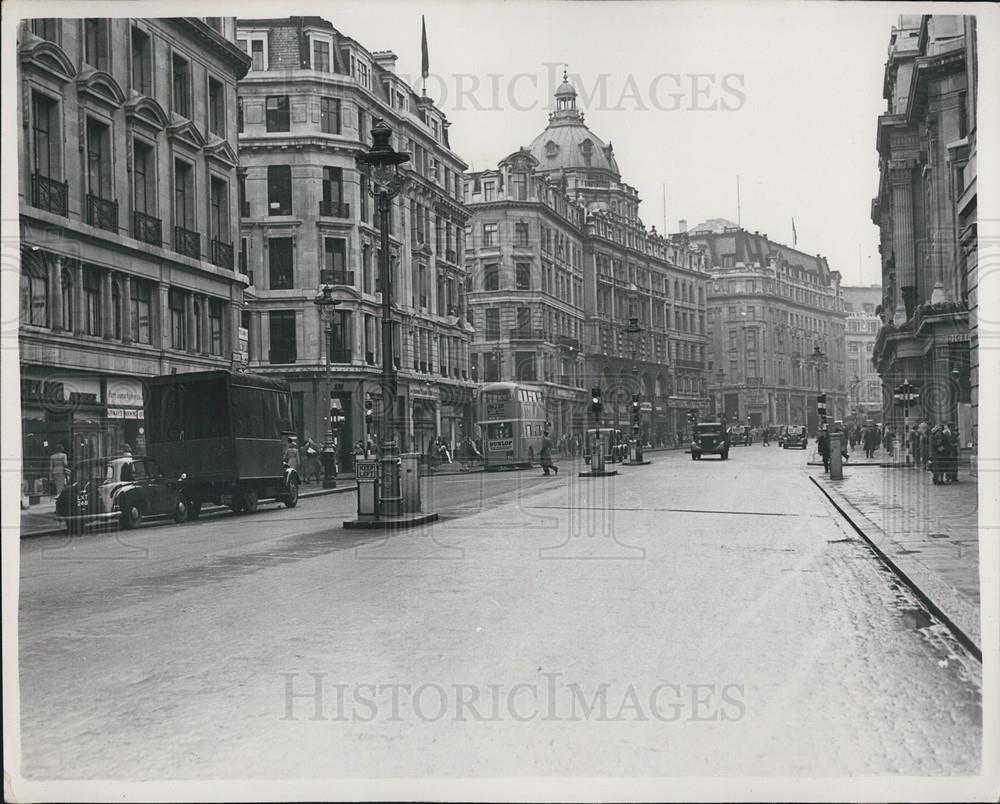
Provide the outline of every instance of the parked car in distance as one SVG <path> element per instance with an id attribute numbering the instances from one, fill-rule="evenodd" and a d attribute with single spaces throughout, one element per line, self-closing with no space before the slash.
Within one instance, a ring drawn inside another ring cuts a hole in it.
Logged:
<path id="1" fill-rule="evenodd" d="M 730 436 L 722 422 L 716 421 L 707 421 L 696 424 L 693 433 L 691 445 L 691 452 L 692 460 L 700 460 L 703 454 L 718 454 L 723 461 L 728 459 L 730 444 Z"/>
<path id="2" fill-rule="evenodd" d="M 88 525 L 102 523 L 136 529 L 148 517 L 171 516 L 179 523 L 188 519 L 187 503 L 180 490 L 182 478 L 165 478 L 156 463 L 149 458 L 137 456 L 93 459 L 79 463 L 73 470 L 72 482 L 66 485 L 56 501 L 56 516 L 71 534 L 79 533 Z"/>
<path id="3" fill-rule="evenodd" d="M 748 441 L 748 433 L 749 429 L 743 425 L 734 425 L 729 428 L 728 433 L 731 445 L 747 446 Z"/>
<path id="4" fill-rule="evenodd" d="M 782 436 L 781 443 L 782 448 L 787 449 L 793 447 L 806 449 L 808 445 L 808 435 L 805 426 L 799 425 L 789 425 L 786 429 Z"/>

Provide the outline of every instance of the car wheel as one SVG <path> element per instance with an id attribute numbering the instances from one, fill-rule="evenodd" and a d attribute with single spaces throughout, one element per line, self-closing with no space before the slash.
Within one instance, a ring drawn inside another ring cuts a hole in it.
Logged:
<path id="1" fill-rule="evenodd" d="M 173 515 L 175 523 L 180 524 L 186 522 L 189 516 L 189 508 L 186 498 L 181 494 L 178 498 L 174 508 Z"/>
<path id="2" fill-rule="evenodd" d="M 288 484 L 288 490 L 283 501 L 285 506 L 288 508 L 294 508 L 297 504 L 299 497 L 299 482 L 295 479 L 291 479 Z"/>
<path id="3" fill-rule="evenodd" d="M 728 451 L 726 451 L 721 454 L 721 459 L 723 460 L 727 460 L 728 458 Z"/>
<path id="4" fill-rule="evenodd" d="M 243 495 L 241 508 L 243 513 L 251 514 L 256 512 L 258 505 L 258 498 L 256 490 L 252 489 L 248 489 Z"/>
<path id="5" fill-rule="evenodd" d="M 202 506 L 202 502 L 189 499 L 187 503 L 188 515 L 189 520 L 193 521 L 198 519 L 200 515 Z"/>
<path id="6" fill-rule="evenodd" d="M 122 512 L 122 526 L 127 529 L 134 529 L 141 526 L 143 517 L 143 513 L 139 503 L 130 501 Z"/>

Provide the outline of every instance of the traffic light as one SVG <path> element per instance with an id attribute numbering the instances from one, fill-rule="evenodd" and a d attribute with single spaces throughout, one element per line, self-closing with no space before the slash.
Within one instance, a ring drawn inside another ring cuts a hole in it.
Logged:
<path id="1" fill-rule="evenodd" d="M 819 394 L 817 397 L 817 411 L 821 425 L 826 423 L 827 415 L 827 406 L 826 408 L 827 398 L 826 394 Z"/>
<path id="2" fill-rule="evenodd" d="M 638 417 L 640 414 L 640 408 L 641 410 L 639 395 L 634 393 L 632 396 L 631 408 L 633 416 Z"/>
<path id="3" fill-rule="evenodd" d="M 601 396 L 601 389 L 598 387 L 593 387 L 591 393 L 592 398 L 591 403 L 591 410 L 596 415 L 600 415 L 603 407 Z"/>
<path id="4" fill-rule="evenodd" d="M 370 397 L 365 400 L 365 420 L 366 426 L 370 427 L 373 423 L 374 419 L 374 401 Z"/>
<path id="5" fill-rule="evenodd" d="M 687 414 L 687 421 L 691 424 L 697 424 L 698 413 L 697 409 L 688 409 Z"/>

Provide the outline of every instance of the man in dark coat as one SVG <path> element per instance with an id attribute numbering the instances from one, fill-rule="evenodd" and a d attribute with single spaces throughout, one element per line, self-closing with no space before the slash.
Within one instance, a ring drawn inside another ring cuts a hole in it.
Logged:
<path id="1" fill-rule="evenodd" d="M 944 483 L 944 479 L 950 448 L 950 436 L 945 436 L 943 425 L 935 425 L 930 434 L 930 467 L 933 477 L 933 483 L 937 485 Z"/>
<path id="2" fill-rule="evenodd" d="M 950 482 L 958 482 L 958 463 L 960 447 L 960 440 L 957 428 L 952 422 L 945 425 L 945 432 L 949 441 L 948 460 L 947 464 L 946 479 Z"/>
<path id="3" fill-rule="evenodd" d="M 552 456 L 552 444 L 548 431 L 545 431 L 543 438 L 540 455 L 540 464 L 543 470 L 544 476 L 549 476 L 551 470 L 558 474 L 558 466 L 553 463 Z"/>
<path id="4" fill-rule="evenodd" d="M 823 462 L 824 468 L 824 472 L 828 473 L 830 469 L 830 439 L 829 432 L 825 426 L 819 432 L 817 443 L 817 447 Z"/>

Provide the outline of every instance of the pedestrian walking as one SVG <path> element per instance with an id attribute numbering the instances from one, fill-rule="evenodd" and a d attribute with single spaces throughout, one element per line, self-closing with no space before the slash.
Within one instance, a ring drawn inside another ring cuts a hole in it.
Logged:
<path id="1" fill-rule="evenodd" d="M 558 474 L 558 466 L 553 462 L 552 455 L 552 443 L 548 431 L 544 431 L 540 455 L 540 464 L 543 470 L 544 476 L 549 476 L 551 470 Z"/>
<path id="2" fill-rule="evenodd" d="M 769 446 L 770 438 L 770 428 L 765 427 L 762 432 L 762 444 L 765 446 Z"/>
<path id="3" fill-rule="evenodd" d="M 307 434 L 305 440 L 304 446 L 305 454 L 303 462 L 303 471 L 304 483 L 309 484 L 310 478 L 315 477 L 316 481 L 320 483 L 321 477 L 320 452 L 320 446 Z"/>
<path id="4" fill-rule="evenodd" d="M 930 432 L 930 468 L 935 486 L 945 483 L 945 477 L 950 449 L 950 436 L 945 435 L 943 425 L 937 424 Z"/>
<path id="5" fill-rule="evenodd" d="M 922 419 L 918 426 L 918 434 L 919 438 L 918 445 L 918 459 L 921 467 L 927 471 L 930 452 L 930 427 L 927 419 Z"/>
<path id="6" fill-rule="evenodd" d="M 948 460 L 946 478 L 949 482 L 958 482 L 958 464 L 960 449 L 960 440 L 957 428 L 951 421 L 945 425 L 945 433 L 949 441 Z"/>
<path id="7" fill-rule="evenodd" d="M 287 445 L 284 454 L 284 461 L 289 467 L 298 471 L 300 466 L 300 454 L 294 437 L 287 438 Z"/>
<path id="8" fill-rule="evenodd" d="M 907 448 L 906 460 L 907 466 L 913 466 L 918 465 L 917 456 L 919 449 L 919 433 L 917 429 L 917 425 L 912 425 L 910 431 L 906 436 L 907 441 L 906 450 Z"/>
<path id="9" fill-rule="evenodd" d="M 49 477 L 55 496 L 59 496 L 66 484 L 68 467 L 68 457 L 62 443 L 56 445 L 55 450 L 50 457 L 49 466 Z"/>
<path id="10" fill-rule="evenodd" d="M 824 473 L 828 473 L 830 469 L 830 437 L 827 429 L 825 426 L 820 429 L 817 440 L 817 448 L 823 462 L 824 468 Z"/>

